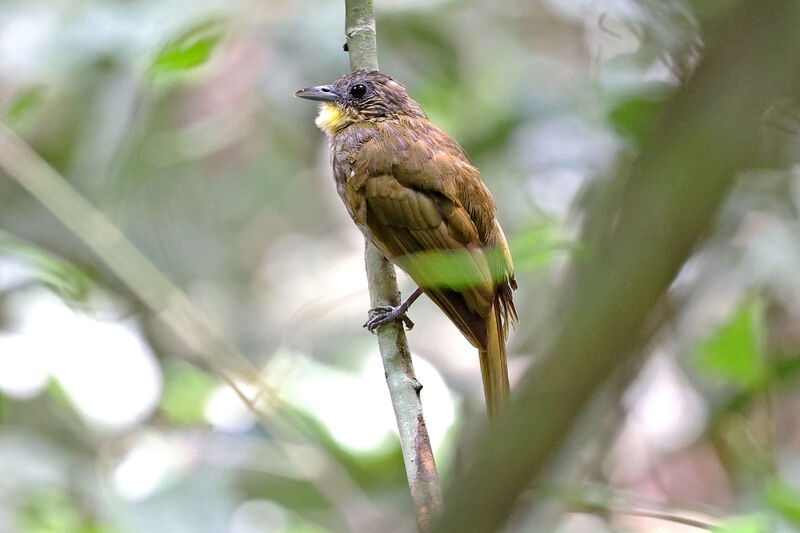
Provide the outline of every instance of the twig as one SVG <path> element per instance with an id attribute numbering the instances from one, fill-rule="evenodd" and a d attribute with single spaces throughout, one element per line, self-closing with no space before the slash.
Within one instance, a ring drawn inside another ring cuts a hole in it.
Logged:
<path id="1" fill-rule="evenodd" d="M 394 408 L 409 487 L 416 511 L 417 523 L 420 531 L 428 531 L 442 507 L 442 493 L 422 409 L 419 393 L 422 388 L 414 374 L 410 353 L 402 323 L 394 322 L 379 327 L 377 331 L 379 346 L 392 403 Z M 351 69 L 378 70 L 375 23 L 372 0 L 345 0 L 346 10 L 346 25 L 345 29 Z M 372 306 L 400 304 L 399 292 L 393 267 L 372 244 L 367 243 L 365 253 L 366 270 Z"/>
<path id="2" fill-rule="evenodd" d="M 635 498 L 608 488 L 585 484 L 546 487 L 547 492 L 556 498 L 569 512 L 594 514 L 607 520 L 611 515 L 627 515 L 666 521 L 710 531 L 720 531 L 724 528 L 718 524 L 722 521 L 714 517 L 686 510 L 668 507 L 643 498 Z M 695 513 L 696 517 L 688 516 Z"/>
<path id="3" fill-rule="evenodd" d="M 663 511 L 640 510 L 634 509 L 619 509 L 611 508 L 610 511 L 614 513 L 653 519 L 675 523 L 709 531 L 723 531 L 722 526 L 718 526 L 708 522 Z"/>

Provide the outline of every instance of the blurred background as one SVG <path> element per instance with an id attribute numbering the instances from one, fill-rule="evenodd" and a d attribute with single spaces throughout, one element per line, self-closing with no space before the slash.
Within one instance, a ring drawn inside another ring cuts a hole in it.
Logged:
<path id="1" fill-rule="evenodd" d="M 0 114 L 4 122 L 106 216 L 77 211 L 62 215 L 106 233 L 113 224 L 187 297 L 185 313 L 206 315 L 210 324 L 170 319 L 141 303 L 165 283 L 151 270 L 136 270 L 137 287 L 123 281 L 54 214 L 4 173 L 0 182 L 0 532 L 50 533 L 414 531 L 413 512 L 375 338 L 361 328 L 369 303 L 363 266 L 363 241 L 335 195 L 324 137 L 314 126 L 315 105 L 291 97 L 296 88 L 331 82 L 350 69 L 343 45 L 344 3 L 340 0 L 13 0 L 0 3 Z M 778 102 L 764 121 L 765 145 L 781 156 L 782 167 L 749 172 L 739 181 L 705 242 L 688 261 L 668 293 L 668 318 L 635 367 L 597 399 L 580 426 L 586 438 L 572 443 L 554 474 L 546 502 L 524 500 L 508 525 L 508 531 L 578 532 L 687 532 L 723 523 L 729 532 L 795 531 L 800 524 L 800 219 L 800 167 L 794 166 L 800 122 L 792 102 Z M 520 0 L 498 4 L 485 0 L 375 0 L 381 70 L 403 82 L 433 120 L 461 143 L 493 193 L 518 267 L 520 323 L 508 347 L 513 384 L 540 352 L 594 187 L 630 166 L 661 102 L 686 80 L 703 51 L 703 34 L 694 5 L 678 0 Z M 484 417 L 477 353 L 429 301 L 423 298 L 410 311 L 417 326 L 408 334 L 436 457 L 445 485 L 457 469 Z M 405 295 L 415 286 L 400 273 Z"/>

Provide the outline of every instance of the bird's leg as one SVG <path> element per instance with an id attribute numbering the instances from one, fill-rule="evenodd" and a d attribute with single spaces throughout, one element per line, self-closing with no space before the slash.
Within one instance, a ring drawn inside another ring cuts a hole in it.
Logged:
<path id="1" fill-rule="evenodd" d="M 405 315 L 411 304 L 423 293 L 422 289 L 418 287 L 402 304 L 396 307 L 389 305 L 377 306 L 369 310 L 369 315 L 370 319 L 362 326 L 367 328 L 370 332 L 374 332 L 380 326 L 398 319 L 402 321 L 407 330 L 411 330 L 415 324 Z"/>

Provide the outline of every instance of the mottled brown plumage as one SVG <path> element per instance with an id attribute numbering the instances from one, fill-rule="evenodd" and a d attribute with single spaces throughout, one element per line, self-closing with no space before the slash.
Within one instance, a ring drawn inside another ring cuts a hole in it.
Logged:
<path id="1" fill-rule="evenodd" d="M 517 319 L 510 289 L 516 288 L 512 261 L 503 232 L 495 216 L 496 205 L 490 193 L 458 144 L 431 122 L 401 84 L 379 72 L 362 70 L 348 74 L 330 86 L 315 87 L 298 91 L 297 96 L 323 101 L 317 123 L 329 137 L 334 176 L 338 192 L 352 218 L 367 238 L 390 260 L 405 270 L 427 295 L 442 309 L 472 344 L 480 350 L 487 405 L 491 416 L 503 411 L 509 396 L 505 344 L 509 323 Z"/>

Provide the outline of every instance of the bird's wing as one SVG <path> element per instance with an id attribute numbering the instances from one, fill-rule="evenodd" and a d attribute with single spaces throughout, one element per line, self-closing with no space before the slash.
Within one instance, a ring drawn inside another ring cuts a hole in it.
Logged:
<path id="1" fill-rule="evenodd" d="M 490 205 L 489 220 L 477 222 L 459 199 L 459 177 L 453 174 L 474 168 L 459 158 L 449 158 L 447 152 L 427 144 L 393 137 L 389 142 L 370 141 L 365 143 L 355 155 L 348 184 L 350 204 L 357 222 L 367 227 L 372 239 L 381 251 L 408 273 L 454 322 L 475 345 L 483 344 L 486 336 L 486 319 L 491 313 L 496 287 L 507 272 L 494 272 L 490 265 L 498 263 L 491 248 L 486 248 L 480 226 L 485 224 L 494 230 L 493 202 L 490 195 L 482 202 Z M 473 200 L 480 202 L 481 198 L 476 194 Z"/>

